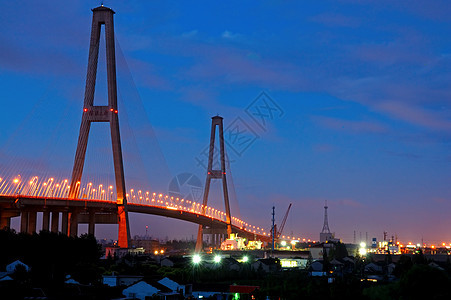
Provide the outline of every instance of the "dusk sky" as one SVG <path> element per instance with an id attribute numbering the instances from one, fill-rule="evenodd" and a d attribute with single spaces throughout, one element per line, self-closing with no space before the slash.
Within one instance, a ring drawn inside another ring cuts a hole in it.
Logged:
<path id="1" fill-rule="evenodd" d="M 218 114 L 224 117 L 224 128 L 246 128 L 248 134 L 239 141 L 229 134 L 226 138 L 236 196 L 231 210 L 247 222 L 270 229 L 271 207 L 276 206 L 276 221 L 280 222 L 289 204 L 293 203 L 284 233 L 318 240 L 323 225 L 324 201 L 328 200 L 330 229 L 345 242 L 352 242 L 354 230 L 357 237 L 382 239 L 384 230 L 405 242 L 451 243 L 451 20 L 451 6 L 448 1 L 348 1 L 312 2 L 290 1 L 173 1 L 104 1 L 104 5 L 114 10 L 120 104 L 120 118 L 124 139 L 133 136 L 142 152 L 135 169 L 126 167 L 126 177 L 138 177 L 143 166 L 154 190 L 168 193 L 170 179 L 182 173 L 195 174 L 204 185 L 206 171 L 197 163 L 209 142 L 211 117 Z M 92 8 L 100 5 L 100 1 L 4 1 L 0 1 L 0 129 L 0 172 L 14 162 L 42 163 L 60 173 L 63 168 L 70 175 L 81 117 L 90 39 Z M 131 234 L 145 234 L 145 225 L 149 225 L 150 235 L 157 237 L 191 238 L 196 233 L 196 225 L 154 216 L 132 214 Z M 98 237 L 115 238 L 115 226 L 97 226 Z M 223 209 L 220 199 L 212 199 L 214 206 Z M 99 99 L 104 79 L 99 79 Z M 132 152 L 124 140 L 124 152 Z M 264 118 L 254 115 L 259 108 Z M 262 106 L 265 100 L 270 110 Z M 99 69 L 99 77 L 106 74 Z"/>

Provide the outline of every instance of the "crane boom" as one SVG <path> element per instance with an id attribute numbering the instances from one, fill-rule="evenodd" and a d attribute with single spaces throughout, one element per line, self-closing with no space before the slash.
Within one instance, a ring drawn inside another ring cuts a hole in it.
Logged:
<path id="1" fill-rule="evenodd" d="M 288 215 L 292 205 L 292 203 L 290 203 L 287 210 L 281 223 L 280 228 L 277 232 L 276 238 L 280 238 L 281 235 L 283 231 Z"/>

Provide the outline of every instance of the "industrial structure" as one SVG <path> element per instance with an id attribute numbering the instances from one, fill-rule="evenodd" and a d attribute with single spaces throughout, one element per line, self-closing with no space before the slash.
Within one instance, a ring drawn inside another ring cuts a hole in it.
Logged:
<path id="1" fill-rule="evenodd" d="M 324 219 L 323 228 L 320 234 L 320 241 L 321 243 L 326 242 L 332 239 L 334 239 L 334 234 L 330 232 L 328 221 L 328 215 L 327 211 L 328 207 L 327 204 L 327 200 L 325 201 L 324 212 Z"/>

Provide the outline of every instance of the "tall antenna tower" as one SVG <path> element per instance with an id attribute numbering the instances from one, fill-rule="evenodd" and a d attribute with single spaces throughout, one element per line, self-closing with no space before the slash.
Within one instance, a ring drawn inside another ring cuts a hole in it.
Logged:
<path id="1" fill-rule="evenodd" d="M 325 208 L 324 215 L 324 222 L 323 226 L 322 233 L 330 233 L 330 231 L 328 223 L 328 217 L 327 210 L 328 208 L 327 203 L 327 199 L 325 202 L 324 210 Z"/>
<path id="2" fill-rule="evenodd" d="M 324 210 L 325 208 L 324 215 L 324 219 L 323 228 L 320 234 L 320 242 L 326 242 L 334 238 L 334 234 L 332 233 L 331 233 L 328 222 L 328 215 L 327 210 L 328 208 L 327 203 L 327 199 L 325 202 Z"/>

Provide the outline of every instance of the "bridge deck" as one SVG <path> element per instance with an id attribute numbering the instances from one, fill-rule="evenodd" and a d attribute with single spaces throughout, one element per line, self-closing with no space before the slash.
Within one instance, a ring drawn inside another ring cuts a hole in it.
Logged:
<path id="1" fill-rule="evenodd" d="M 88 218 L 82 216 L 94 211 L 96 215 L 96 223 L 115 223 L 113 219 L 104 218 L 105 221 L 101 221 L 97 216 L 102 215 L 109 215 L 116 218 L 117 212 L 117 204 L 113 201 L 101 200 L 60 198 L 45 197 L 47 198 L 22 195 L 0 195 L 0 209 L 4 212 L 14 213 L 18 216 L 22 210 L 42 212 L 47 210 L 54 211 L 75 211 L 80 214 L 80 218 L 79 223 L 87 223 Z M 182 220 L 202 225 L 209 228 L 216 229 L 226 229 L 226 222 L 211 215 L 206 215 L 183 206 L 170 205 L 156 205 L 136 203 L 127 203 L 128 212 L 156 215 Z M 268 242 L 270 241 L 270 236 L 259 233 L 255 230 L 246 229 L 232 223 L 232 231 L 239 234 L 244 237 Z"/>

